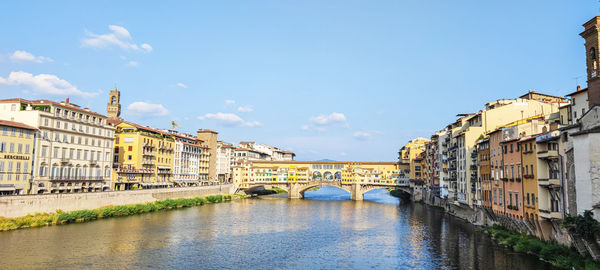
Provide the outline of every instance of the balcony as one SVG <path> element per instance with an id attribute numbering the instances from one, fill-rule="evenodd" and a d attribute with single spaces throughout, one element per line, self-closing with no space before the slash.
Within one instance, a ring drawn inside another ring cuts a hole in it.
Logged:
<path id="1" fill-rule="evenodd" d="M 148 151 L 144 151 L 143 154 L 145 156 L 155 156 L 156 154 L 154 152 Z"/>
<path id="2" fill-rule="evenodd" d="M 61 163 L 66 164 L 64 163 L 69 163 L 70 161 L 70 159 L 65 157 L 64 157 L 60 159 Z"/>
<path id="3" fill-rule="evenodd" d="M 541 218 L 548 219 L 562 219 L 563 217 L 561 212 L 555 212 L 548 210 L 543 209 L 539 209 L 539 215 Z"/>
<path id="4" fill-rule="evenodd" d="M 539 151 L 537 152 L 538 156 L 538 158 L 543 159 L 557 159 L 558 157 L 558 151 L 556 150 L 542 150 L 544 151 Z"/>
<path id="5" fill-rule="evenodd" d="M 470 169 L 473 170 L 477 170 L 477 165 L 476 164 L 472 164 L 471 166 L 470 164 Z"/>
<path id="6" fill-rule="evenodd" d="M 91 159 L 89 162 L 90 165 L 94 165 L 98 163 L 98 160 L 94 159 Z"/>
<path id="7" fill-rule="evenodd" d="M 556 187 L 561 186 L 561 184 L 559 179 L 551 178 L 539 178 L 538 180 L 538 184 L 539 186 L 548 187 Z"/>
<path id="8" fill-rule="evenodd" d="M 153 165 L 156 163 L 153 161 L 149 160 L 146 160 L 142 161 L 142 164 L 145 165 Z"/>

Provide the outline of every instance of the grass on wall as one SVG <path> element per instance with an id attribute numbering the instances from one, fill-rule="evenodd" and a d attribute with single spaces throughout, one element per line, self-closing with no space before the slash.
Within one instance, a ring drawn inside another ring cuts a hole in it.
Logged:
<path id="1" fill-rule="evenodd" d="M 35 227 L 56 225 L 89 221 L 99 219 L 114 217 L 135 215 L 145 213 L 197 206 L 203 205 L 207 203 L 219 203 L 242 197 L 241 195 L 213 195 L 213 196 L 189 198 L 170 199 L 140 204 L 109 206 L 91 210 L 80 210 L 65 212 L 59 210 L 55 213 L 38 213 L 22 217 L 12 218 L 8 218 L 0 217 L 0 231 L 4 231 Z"/>

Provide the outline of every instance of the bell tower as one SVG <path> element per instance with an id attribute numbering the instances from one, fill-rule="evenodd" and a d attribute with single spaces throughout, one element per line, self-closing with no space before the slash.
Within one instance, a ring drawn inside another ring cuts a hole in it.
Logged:
<path id="1" fill-rule="evenodd" d="M 110 91 L 109 96 L 109 101 L 107 104 L 107 115 L 109 119 L 119 119 L 120 117 L 121 110 L 120 97 L 120 91 L 115 87 L 114 89 Z"/>
<path id="2" fill-rule="evenodd" d="M 600 105 L 600 78 L 599 80 L 600 65 L 598 52 L 600 41 L 600 37 L 599 33 L 600 27 L 600 16 L 596 16 L 584 24 L 583 23 L 584 31 L 579 35 L 585 39 L 586 64 L 587 70 L 588 94 L 589 106 L 590 110 L 594 105 Z"/>

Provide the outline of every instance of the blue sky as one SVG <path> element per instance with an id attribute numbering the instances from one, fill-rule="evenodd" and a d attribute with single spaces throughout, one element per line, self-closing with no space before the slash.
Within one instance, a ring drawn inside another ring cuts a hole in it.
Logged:
<path id="1" fill-rule="evenodd" d="M 439 1 L 228 1 L 167 3 L 138 1 L 50 1 L 2 3 L 0 20 L 0 98 L 22 97 L 61 100 L 68 96 L 72 102 L 104 114 L 109 91 L 116 83 L 121 92 L 124 119 L 138 123 L 166 129 L 174 119 L 188 133 L 203 128 L 218 130 L 220 139 L 230 142 L 251 140 L 295 151 L 299 160 L 319 159 L 381 161 L 396 160 L 397 149 L 413 137 L 429 135 L 455 119 L 455 114 L 477 111 L 488 101 L 518 96 L 530 89 L 557 95 L 564 95 L 575 90 L 577 82 L 585 87 L 584 41 L 579 36 L 583 23 L 600 13 L 598 0 L 577 1 Z"/>

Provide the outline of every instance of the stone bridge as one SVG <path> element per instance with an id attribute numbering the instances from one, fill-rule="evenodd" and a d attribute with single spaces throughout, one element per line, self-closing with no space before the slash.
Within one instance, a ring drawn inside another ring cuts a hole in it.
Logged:
<path id="1" fill-rule="evenodd" d="M 251 191 L 254 189 L 261 187 L 276 187 L 287 191 L 289 198 L 304 198 L 304 192 L 316 186 L 330 186 L 337 187 L 351 193 L 351 200 L 363 200 L 364 194 L 365 193 L 372 190 L 382 188 L 397 188 L 402 187 L 405 185 L 400 185 L 385 183 L 345 183 L 341 181 L 329 181 L 326 180 L 322 181 L 291 182 L 276 182 L 254 183 L 245 183 L 244 187 L 239 188 L 245 191 Z"/>

